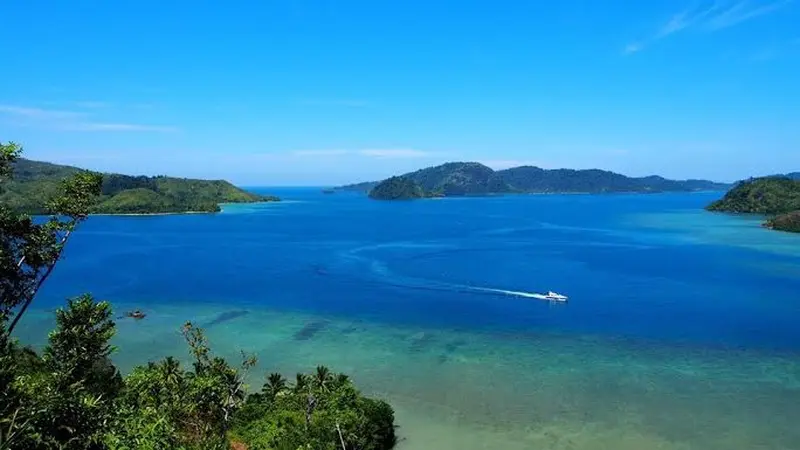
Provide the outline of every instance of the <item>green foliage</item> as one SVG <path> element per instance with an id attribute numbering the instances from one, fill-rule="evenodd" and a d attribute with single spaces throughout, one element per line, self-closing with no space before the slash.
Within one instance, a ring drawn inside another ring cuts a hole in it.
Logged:
<path id="1" fill-rule="evenodd" d="M 454 162 L 420 170 L 404 175 L 420 185 L 425 193 L 440 194 L 448 196 L 467 195 L 476 195 L 511 192 L 510 186 L 490 168 L 482 164 L 471 162 Z"/>
<path id="2" fill-rule="evenodd" d="M 67 308 L 57 310 L 57 328 L 49 335 L 49 343 L 39 361 L 30 361 L 37 356 L 29 350 L 12 350 L 11 357 L 14 362 L 15 375 L 12 387 L 16 396 L 16 404 L 11 421 L 17 421 L 15 443 L 7 444 L 9 448 L 42 449 L 75 449 L 102 448 L 101 442 L 113 412 L 112 401 L 121 388 L 122 380 L 109 359 L 112 349 L 108 343 L 115 333 L 110 307 L 106 302 L 97 303 L 89 295 L 68 301 Z M 8 421 L 8 412 L 2 416 Z"/>
<path id="3" fill-rule="evenodd" d="M 13 171 L 13 163 L 17 161 L 22 151 L 21 146 L 13 142 L 5 144 L 0 143 L 0 181 L 4 181 L 12 175 Z"/>
<path id="4" fill-rule="evenodd" d="M 4 202 L 0 204 L 0 324 L 4 323 L 16 310 L 16 314 L 5 332 L 10 333 L 25 312 L 43 283 L 48 278 L 68 239 L 78 224 L 85 219 L 100 190 L 102 179 L 98 174 L 77 170 L 68 178 L 58 181 L 56 191 L 45 202 L 48 206 L 47 211 L 52 215 L 46 220 L 34 221 L 31 217 L 17 213 Z M 0 145 L 0 173 L 9 174 L 22 149 L 16 144 Z M 14 183 L 3 177 L 3 187 Z"/>
<path id="5" fill-rule="evenodd" d="M 359 393 L 347 376 L 333 373 L 324 366 L 319 366 L 313 374 L 298 374 L 294 385 L 288 385 L 281 375 L 275 374 L 270 375 L 262 390 L 262 394 L 250 396 L 242 409 L 237 413 L 234 428 L 230 431 L 235 440 L 242 442 L 252 450 L 275 450 L 307 448 L 325 450 L 346 449 L 380 450 L 393 448 L 396 442 L 393 410 L 386 402 L 365 397 Z"/>
<path id="6" fill-rule="evenodd" d="M 419 185 L 427 195 L 441 195 L 445 196 L 499 194 L 506 193 L 595 193 L 618 192 L 681 192 L 725 189 L 728 185 L 702 180 L 670 180 L 657 176 L 633 178 L 612 172 L 594 169 L 586 170 L 557 169 L 548 170 L 530 166 L 523 166 L 497 171 L 478 163 L 470 162 L 454 162 L 424 169 L 400 176 L 411 180 Z M 367 182 L 341 187 L 342 190 L 360 191 L 369 192 L 382 183 Z"/>
<path id="7" fill-rule="evenodd" d="M 710 211 L 741 213 L 750 213 L 774 216 L 766 221 L 764 225 L 768 228 L 790 232 L 800 232 L 800 176 L 795 173 L 787 176 L 766 177 L 747 180 L 739 183 L 721 199 L 711 204 L 706 208 Z"/>
<path id="8" fill-rule="evenodd" d="M 118 174 L 105 174 L 103 178 L 102 188 L 99 196 L 92 200 L 89 210 L 94 213 L 121 214 L 190 212 L 219 212 L 219 203 L 245 203 L 263 201 L 278 201 L 277 197 L 256 195 L 242 190 L 225 181 L 209 181 L 164 177 L 130 176 Z M 85 172 L 77 168 L 21 159 L 17 159 L 12 166 L 16 180 L 8 184 L 6 193 L 0 193 L 0 200 L 12 210 L 32 214 L 47 213 L 48 200 L 59 192 L 61 180 Z"/>
<path id="9" fill-rule="evenodd" d="M 125 379 L 125 386 L 117 402 L 118 415 L 116 425 L 106 440 L 112 448 L 163 448 L 222 449 L 227 448 L 227 432 L 233 420 L 234 412 L 240 408 L 246 397 L 244 374 L 256 363 L 253 357 L 245 357 L 239 369 L 233 368 L 222 358 L 212 357 L 202 330 L 187 323 L 182 330 L 194 359 L 193 370 L 185 370 L 175 358 L 168 357 L 160 362 L 137 368 Z"/>
<path id="10" fill-rule="evenodd" d="M 382 200 L 393 200 L 423 198 L 426 195 L 420 185 L 411 179 L 404 177 L 392 177 L 380 183 L 371 190 L 369 194 L 370 198 Z"/>
<path id="11" fill-rule="evenodd" d="M 769 215 L 784 214 L 793 211 L 800 210 L 800 180 L 794 180 L 784 177 L 767 177 L 747 180 L 739 183 L 721 199 L 708 206 L 707 210 L 714 211 L 741 213 L 753 213 Z"/>
<path id="12" fill-rule="evenodd" d="M 79 383 L 90 392 L 107 399 L 116 397 L 122 382 L 120 375 L 109 359 L 113 349 L 109 343 L 115 332 L 110 304 L 103 302 L 97 303 L 89 294 L 77 298 L 68 300 L 67 309 L 62 308 L 56 311 L 56 329 L 49 334 L 49 346 L 44 350 L 42 359 L 48 372 L 65 374 L 65 378 L 59 381 L 66 386 Z"/>
<path id="13" fill-rule="evenodd" d="M 800 233 L 800 211 L 795 211 L 793 212 L 779 215 L 768 220 L 765 224 L 767 227 L 775 230 L 791 232 Z"/>

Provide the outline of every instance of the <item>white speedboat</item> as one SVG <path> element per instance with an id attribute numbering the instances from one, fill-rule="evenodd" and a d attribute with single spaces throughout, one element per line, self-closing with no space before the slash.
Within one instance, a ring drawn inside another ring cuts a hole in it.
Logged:
<path id="1" fill-rule="evenodd" d="M 567 296 L 563 295 L 557 293 L 552 291 L 548 291 L 548 292 L 545 296 L 546 299 L 551 301 L 562 302 L 567 302 L 568 298 Z"/>

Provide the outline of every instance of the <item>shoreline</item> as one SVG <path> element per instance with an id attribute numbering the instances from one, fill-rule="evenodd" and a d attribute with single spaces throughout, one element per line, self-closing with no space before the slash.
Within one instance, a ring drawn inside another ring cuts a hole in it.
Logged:
<path id="1" fill-rule="evenodd" d="M 187 211 L 183 212 L 171 212 L 149 213 L 93 213 L 89 216 L 157 216 L 180 215 L 208 214 L 216 214 L 222 211 L 211 212 L 213 211 Z"/>
<path id="2" fill-rule="evenodd" d="M 218 214 L 224 212 L 223 206 L 226 205 L 261 204 L 274 203 L 279 203 L 281 200 L 266 200 L 268 201 L 248 202 L 225 202 L 219 204 L 220 210 L 218 211 L 187 211 L 165 212 L 141 213 L 91 213 L 90 216 L 127 216 L 131 217 L 140 216 L 158 216 L 181 215 L 212 214 Z"/>

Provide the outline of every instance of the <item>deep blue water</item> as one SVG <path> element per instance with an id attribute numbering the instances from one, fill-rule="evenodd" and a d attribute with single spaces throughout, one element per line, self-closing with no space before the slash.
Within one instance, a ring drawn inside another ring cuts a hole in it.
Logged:
<path id="1" fill-rule="evenodd" d="M 91 217 L 75 234 L 60 265 L 37 300 L 36 308 L 50 308 L 63 303 L 63 298 L 89 291 L 101 299 L 136 305 L 221 303 L 345 317 L 390 325 L 410 325 L 485 332 L 500 335 L 535 335 L 541 333 L 602 336 L 635 342 L 653 341 L 684 346 L 799 351 L 800 343 L 800 238 L 760 229 L 751 219 L 714 215 L 700 210 L 720 193 L 637 195 L 552 195 L 461 198 L 407 202 L 376 202 L 352 193 L 321 194 L 318 189 L 268 189 L 287 200 L 279 204 L 228 206 L 223 214 L 144 217 Z M 549 289 L 569 295 L 568 305 L 555 305 L 498 291 L 545 292 Z"/>

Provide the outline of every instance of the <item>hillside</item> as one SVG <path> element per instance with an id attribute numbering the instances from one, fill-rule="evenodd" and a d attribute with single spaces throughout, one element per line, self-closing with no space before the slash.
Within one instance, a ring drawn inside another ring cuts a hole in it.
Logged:
<path id="1" fill-rule="evenodd" d="M 238 188 L 227 181 L 217 180 L 210 181 L 167 177 L 132 176 L 117 174 L 105 174 L 101 196 L 92 211 L 96 213 L 119 214 L 150 213 L 208 212 L 219 211 L 219 203 L 247 203 L 265 201 L 277 201 L 277 197 L 266 197 L 250 193 Z M 5 191 L 0 194 L 0 200 L 18 211 L 34 214 L 44 213 L 47 200 L 55 195 L 61 180 L 82 170 L 74 167 L 21 159 L 14 164 L 14 178 L 7 185 Z"/>
<path id="2" fill-rule="evenodd" d="M 378 200 L 397 200 L 423 198 L 426 195 L 421 186 L 415 181 L 405 177 L 392 177 L 379 183 L 369 191 L 369 197 Z"/>
<path id="3" fill-rule="evenodd" d="M 431 194 L 450 196 L 467 195 L 476 195 L 511 192 L 511 189 L 493 169 L 479 163 L 471 162 L 454 162 L 416 171 L 402 176 L 419 184 L 426 193 Z"/>
<path id="4" fill-rule="evenodd" d="M 795 180 L 800 180 L 800 172 L 794 172 L 786 174 L 785 173 L 785 177 Z"/>
<path id="5" fill-rule="evenodd" d="M 456 195 L 476 195 L 502 193 L 597 193 L 620 192 L 684 192 L 727 189 L 729 185 L 703 180 L 670 180 L 657 176 L 633 178 L 612 172 L 595 169 L 583 170 L 561 169 L 549 170 L 531 166 L 523 166 L 497 171 L 478 163 L 470 162 L 455 162 L 429 168 L 401 175 L 418 183 L 427 194 Z M 377 182 L 365 182 L 341 187 L 342 190 L 367 192 L 376 186 Z"/>
<path id="6" fill-rule="evenodd" d="M 779 215 L 768 220 L 765 224 L 766 227 L 774 230 L 791 232 L 800 233 L 800 211 L 795 211 L 790 213 Z"/>
<path id="7" fill-rule="evenodd" d="M 721 199 L 709 205 L 706 209 L 713 211 L 741 213 L 754 213 L 768 215 L 784 214 L 793 211 L 800 210 L 800 181 L 782 177 L 766 177 L 747 180 L 739 183 Z"/>
<path id="8" fill-rule="evenodd" d="M 764 223 L 766 227 L 777 230 L 795 232 L 800 232 L 800 179 L 792 179 L 788 177 L 782 176 L 780 177 L 768 177 L 751 179 L 737 183 L 723 198 L 711 204 L 706 208 L 710 211 L 738 213 L 752 213 L 773 216 Z"/>

